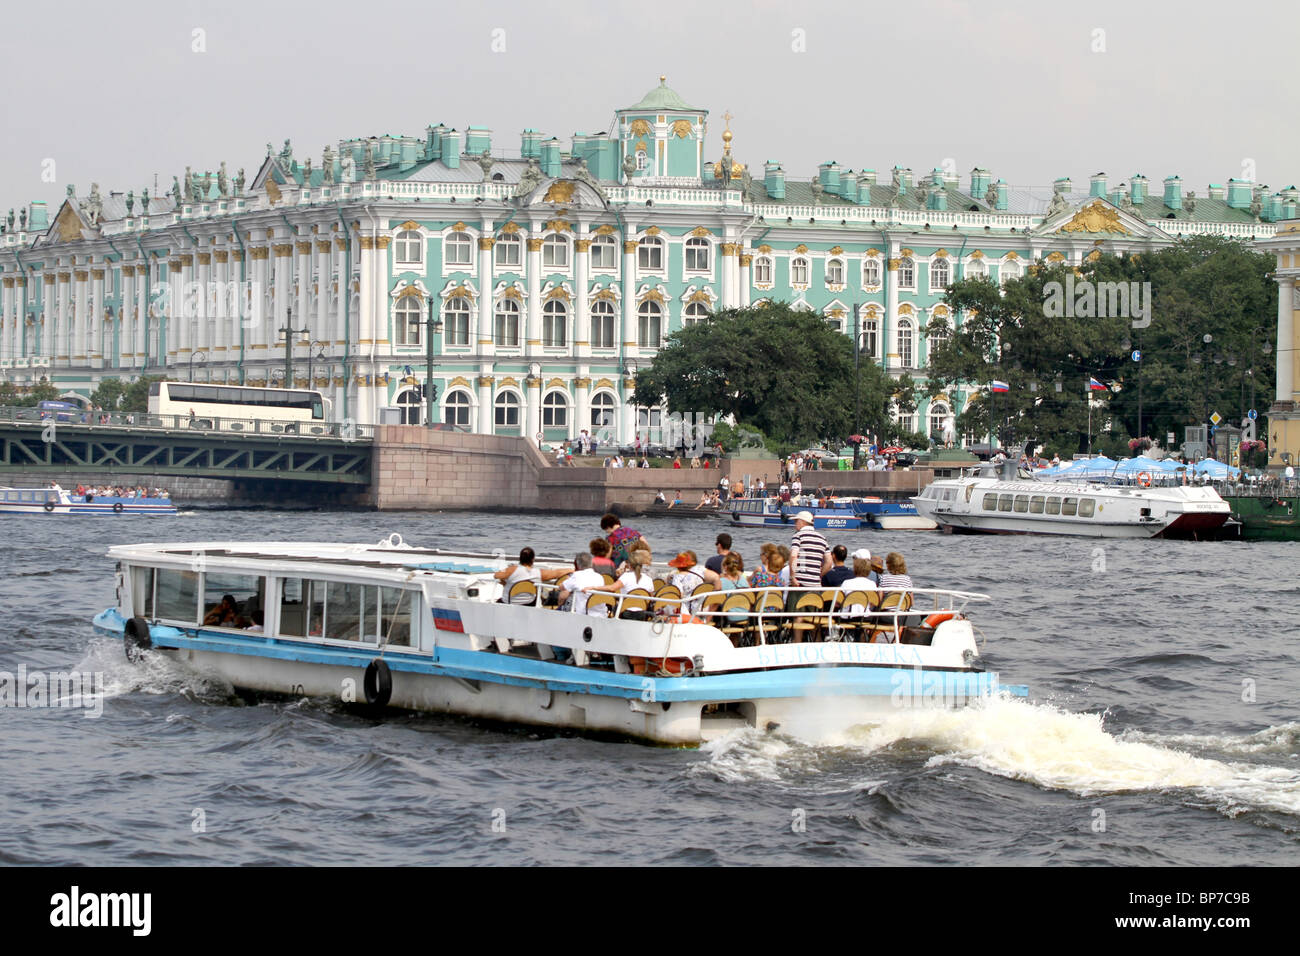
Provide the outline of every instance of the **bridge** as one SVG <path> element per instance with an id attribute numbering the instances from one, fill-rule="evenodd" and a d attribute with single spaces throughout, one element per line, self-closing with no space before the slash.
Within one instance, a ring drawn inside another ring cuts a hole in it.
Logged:
<path id="1" fill-rule="evenodd" d="M 0 408 L 0 470 L 34 475 L 76 473 L 97 476 L 125 473 L 225 479 L 273 479 L 362 488 L 371 484 L 375 429 L 352 424 L 292 423 L 115 413 L 62 413 L 44 418 L 35 408 Z"/>

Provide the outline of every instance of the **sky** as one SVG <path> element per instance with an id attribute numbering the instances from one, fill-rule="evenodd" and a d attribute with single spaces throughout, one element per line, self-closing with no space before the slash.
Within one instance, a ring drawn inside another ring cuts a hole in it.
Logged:
<path id="1" fill-rule="evenodd" d="M 288 137 L 299 160 L 342 138 L 387 133 L 422 134 L 428 124 L 488 126 L 497 154 L 518 155 L 520 130 L 531 126 L 566 143 L 574 132 L 608 131 L 615 109 L 636 103 L 663 75 L 686 102 L 710 110 L 706 158 L 720 156 L 724 111 L 733 113 L 734 155 L 760 175 L 764 160 L 779 160 L 790 179 L 813 177 L 819 163 L 836 160 L 845 168 L 945 168 L 959 173 L 964 189 L 976 164 L 1016 186 L 1041 187 L 1064 175 L 1084 190 L 1091 173 L 1108 172 L 1112 187 L 1140 171 L 1156 193 L 1166 175 L 1181 175 L 1184 193 L 1238 177 L 1280 188 L 1300 182 L 1300 80 L 1282 42 L 1293 44 L 1295 15 L 1286 3 L 1141 0 L 1070 3 L 916 0 L 905 3 L 749 2 L 495 0 L 471 2 L 128 0 L 115 4 L 51 1 L 6 6 L 0 48 L 8 90 L 0 105 L 6 148 L 0 152 L 0 210 L 42 198 L 54 209 L 71 183 L 83 197 L 95 181 L 103 192 L 168 186 L 187 166 L 214 171 L 222 160 L 252 178 L 271 141 L 278 150 Z"/>

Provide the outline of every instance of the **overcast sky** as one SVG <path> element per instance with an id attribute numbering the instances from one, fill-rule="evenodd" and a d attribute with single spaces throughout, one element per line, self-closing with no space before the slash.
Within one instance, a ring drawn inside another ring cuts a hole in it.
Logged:
<path id="1" fill-rule="evenodd" d="M 185 167 L 255 171 L 268 143 L 292 139 L 296 157 L 319 156 L 324 143 L 381 132 L 419 134 L 431 123 L 489 126 L 495 150 L 517 151 L 526 125 L 558 137 L 608 130 L 614 109 L 635 103 L 663 74 L 686 102 L 711 110 L 706 156 L 721 154 L 722 113 L 734 113 L 735 156 L 760 174 L 764 159 L 780 159 L 790 178 L 812 177 L 821 161 L 884 172 L 896 164 L 924 170 L 950 163 L 963 177 L 977 164 L 1016 186 L 1042 186 L 1065 174 L 1084 187 L 1092 172 L 1107 171 L 1113 185 L 1141 171 L 1157 192 L 1165 175 L 1181 174 L 1185 191 L 1244 176 L 1277 188 L 1300 182 L 1300 77 L 1281 47 L 1295 44 L 1295 7 L 1281 2 L 1045 2 L 928 0 L 889 3 L 647 1 L 637 2 L 405 2 L 137 0 L 118 3 L 49 1 L 6 5 L 0 48 L 8 90 L 0 104 L 6 147 L 0 154 L 1 208 L 34 199 L 59 202 L 71 182 L 83 196 L 95 180 L 103 192 L 168 185 Z M 54 159 L 55 183 L 41 181 L 47 159 Z"/>

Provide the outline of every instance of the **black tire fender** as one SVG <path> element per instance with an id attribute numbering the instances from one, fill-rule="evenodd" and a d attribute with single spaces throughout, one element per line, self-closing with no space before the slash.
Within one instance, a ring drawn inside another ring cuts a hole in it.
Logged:
<path id="1" fill-rule="evenodd" d="M 47 500 L 44 504 L 44 510 L 48 513 L 52 513 L 55 509 L 55 504 L 52 500 Z"/>
<path id="2" fill-rule="evenodd" d="M 365 671 L 363 682 L 363 690 L 366 703 L 378 707 L 383 707 L 387 705 L 391 697 L 392 689 L 392 677 L 390 669 L 385 661 L 377 658 L 369 663 Z"/>
<path id="3" fill-rule="evenodd" d="M 122 502 L 116 502 L 113 506 L 114 513 L 122 513 L 124 509 Z"/>
<path id="4" fill-rule="evenodd" d="M 141 659 L 144 653 L 153 647 L 148 623 L 142 616 L 136 616 L 127 621 L 124 628 L 124 649 L 128 661 L 135 663 Z"/>

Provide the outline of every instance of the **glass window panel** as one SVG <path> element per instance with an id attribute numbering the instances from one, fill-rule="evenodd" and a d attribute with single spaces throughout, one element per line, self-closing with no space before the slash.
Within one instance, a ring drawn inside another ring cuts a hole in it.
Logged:
<path id="1" fill-rule="evenodd" d="M 1013 496 L 1008 494 L 999 496 L 998 509 L 1001 512 L 1011 512 L 1013 505 Z"/>
<path id="2" fill-rule="evenodd" d="M 1028 510 L 1029 500 L 1027 495 L 1016 495 L 1014 502 L 1014 511 L 1018 513 L 1026 513 Z"/>
<path id="3" fill-rule="evenodd" d="M 412 607 L 417 598 L 416 592 L 403 589 L 383 587 L 379 591 L 382 639 L 388 644 L 398 646 L 412 646 L 411 626 Z"/>
<path id="4" fill-rule="evenodd" d="M 1076 515 L 1077 509 L 1078 499 L 1073 497 L 1065 497 L 1062 502 L 1061 514 L 1064 516 L 1072 516 Z"/>
<path id="5" fill-rule="evenodd" d="M 1050 515 L 1059 515 L 1061 508 L 1061 499 L 1056 497 L 1051 497 L 1047 499 L 1046 508 L 1046 513 Z"/>
<path id="6" fill-rule="evenodd" d="M 1092 517 L 1095 509 L 1095 500 L 1090 498 L 1084 498 L 1079 501 L 1078 514 L 1079 517 Z"/>
<path id="7" fill-rule="evenodd" d="M 198 602 L 199 574 L 193 571 L 183 570 L 160 569 L 157 574 L 156 606 L 158 618 L 183 622 L 192 624 L 196 623 Z"/>
<path id="8" fill-rule="evenodd" d="M 1044 511 L 1044 506 L 1045 500 L 1044 496 L 1031 496 L 1030 503 L 1029 512 L 1035 514 L 1042 514 Z"/>

